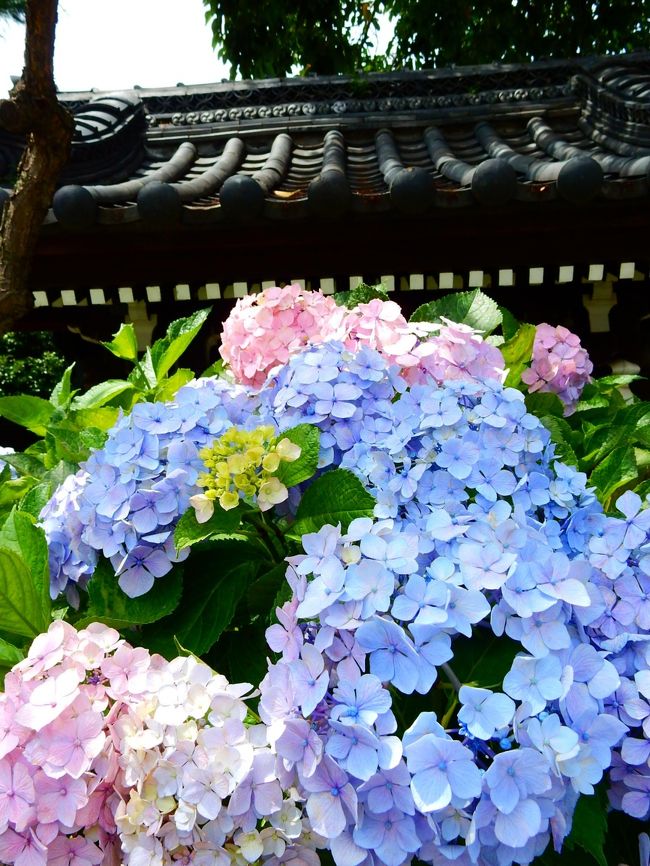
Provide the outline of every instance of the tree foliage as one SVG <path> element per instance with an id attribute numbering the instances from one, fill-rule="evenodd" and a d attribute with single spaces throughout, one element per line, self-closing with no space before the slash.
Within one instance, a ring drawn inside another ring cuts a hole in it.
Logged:
<path id="1" fill-rule="evenodd" d="M 0 337 L 0 396 L 15 395 L 23 393 L 43 397 L 47 397 L 63 374 L 68 362 L 57 351 L 51 334 L 47 332 L 8 332 Z"/>
<path id="2" fill-rule="evenodd" d="M 0 19 L 7 18 L 22 22 L 25 17 L 25 4 L 24 0 L 0 0 Z"/>
<path id="3" fill-rule="evenodd" d="M 598 0 L 589 4 L 583 0 L 492 0 L 485 2 L 466 0 L 365 0 L 260 0 L 251 16 L 249 6 L 232 0 L 203 0 L 220 58 L 232 64 L 232 75 L 247 77 L 283 76 L 298 68 L 304 73 L 327 74 L 496 62 L 518 62 L 645 49 L 650 35 L 650 0 Z M 379 22 L 389 20 L 394 35 L 384 54 L 376 50 Z"/>
<path id="4" fill-rule="evenodd" d="M 255 5 L 255 12 L 252 16 L 250 7 L 235 0 L 204 0 L 207 9 L 206 17 L 212 27 L 214 44 L 219 50 L 219 57 L 232 64 L 233 78 L 237 73 L 246 78 L 259 78 L 285 75 L 294 66 L 324 74 L 332 74 L 357 68 L 364 62 L 365 53 L 363 33 L 367 34 L 374 19 L 369 3 L 347 0 L 262 0 Z M 361 28 L 361 39 L 355 32 Z"/>

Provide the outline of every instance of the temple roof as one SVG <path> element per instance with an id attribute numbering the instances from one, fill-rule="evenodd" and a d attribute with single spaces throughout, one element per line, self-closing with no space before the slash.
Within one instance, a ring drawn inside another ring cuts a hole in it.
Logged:
<path id="1" fill-rule="evenodd" d="M 260 222 L 385 214 L 398 217 L 448 209 L 558 204 L 567 208 L 589 203 L 647 198 L 650 161 L 650 53 L 517 65 L 494 65 L 349 77 L 320 77 L 219 83 L 211 85 L 103 93 L 88 92 L 59 94 L 75 115 L 75 135 L 70 158 L 45 226 L 59 225 L 59 231 L 82 231 L 101 226 L 207 226 L 225 220 Z M 23 145 L 19 139 L 0 132 L 0 183 L 11 174 Z"/>

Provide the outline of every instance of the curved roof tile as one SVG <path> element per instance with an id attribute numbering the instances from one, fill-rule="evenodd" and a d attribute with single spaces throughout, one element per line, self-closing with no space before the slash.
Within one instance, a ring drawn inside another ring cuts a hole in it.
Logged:
<path id="1" fill-rule="evenodd" d="M 47 222 L 75 230 L 106 224 L 195 222 L 229 220 L 300 219 L 337 216 L 345 212 L 415 214 L 439 207 L 504 206 L 511 202 L 556 200 L 576 205 L 598 198 L 647 197 L 650 160 L 650 53 L 617 57 L 369 75 L 362 79 L 337 77 L 237 82 L 106 94 L 82 93 L 60 95 L 76 114 L 72 154 Z M 0 133 L 0 173 L 9 174 L 23 146 L 17 138 Z"/>

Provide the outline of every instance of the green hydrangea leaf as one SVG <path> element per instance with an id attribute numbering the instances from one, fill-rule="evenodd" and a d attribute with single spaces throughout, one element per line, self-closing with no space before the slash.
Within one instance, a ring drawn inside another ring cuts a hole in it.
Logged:
<path id="1" fill-rule="evenodd" d="M 88 457 L 91 450 L 102 447 L 107 437 L 107 432 L 94 427 L 88 427 L 81 430 L 77 429 L 77 425 L 69 421 L 60 424 L 51 426 L 45 438 L 55 458 L 76 464 Z"/>
<path id="2" fill-rule="evenodd" d="M 247 603 L 249 612 L 252 618 L 263 616 L 267 621 L 271 619 L 276 606 L 276 599 L 282 587 L 288 586 L 285 579 L 287 568 L 287 562 L 282 562 L 262 574 L 248 587 L 247 596 Z"/>
<path id="3" fill-rule="evenodd" d="M 199 523 L 196 519 L 194 508 L 190 507 L 181 517 L 175 529 L 174 538 L 176 548 L 179 552 L 185 548 L 218 535 L 232 535 L 240 525 L 243 508 L 239 506 L 230 510 L 225 510 L 216 503 L 214 513 L 210 519 L 203 523 Z"/>
<path id="4" fill-rule="evenodd" d="M 55 406 L 59 408 L 65 408 L 69 403 L 72 397 L 73 393 L 71 389 L 71 375 L 75 365 L 74 363 L 66 368 L 61 379 L 55 386 L 50 395 L 50 402 Z"/>
<path id="5" fill-rule="evenodd" d="M 201 373 L 201 377 L 210 377 L 214 376 L 219 377 L 223 377 L 228 368 L 226 362 L 221 358 L 218 359 Z"/>
<path id="6" fill-rule="evenodd" d="M 257 627 L 247 628 L 240 631 L 229 631 L 224 636 L 224 640 L 219 642 L 214 651 L 216 657 L 215 662 L 225 654 L 228 665 L 229 678 L 231 682 L 241 682 L 260 683 L 267 671 L 268 646 L 265 639 L 265 623 L 260 622 Z"/>
<path id="7" fill-rule="evenodd" d="M 76 473 L 79 468 L 77 464 L 64 460 L 57 460 L 40 480 L 50 482 L 54 488 L 62 483 L 69 475 Z"/>
<path id="8" fill-rule="evenodd" d="M 650 479 L 647 479 L 640 483 L 640 484 L 633 488 L 634 492 L 642 498 L 640 499 L 645 499 L 650 493 Z"/>
<path id="9" fill-rule="evenodd" d="M 620 395 L 616 389 L 600 389 L 597 384 L 592 382 L 587 384 L 583 390 L 581 398 L 577 403 L 574 411 L 577 413 L 585 412 L 596 409 L 609 408 L 612 401 L 618 402 Z"/>
<path id="10" fill-rule="evenodd" d="M 499 307 L 502 317 L 501 325 L 504 338 L 507 342 L 512 339 L 520 328 L 521 324 L 511 312 L 505 307 L 500 305 Z"/>
<path id="11" fill-rule="evenodd" d="M 44 436 L 47 431 L 48 425 L 55 410 L 54 406 L 47 400 L 34 396 L 23 395 L 19 396 L 8 396 L 0 397 L 0 415 L 40 436 Z"/>
<path id="12" fill-rule="evenodd" d="M 650 466 L 650 450 L 643 448 L 634 448 L 634 452 L 635 460 L 638 472 L 642 475 L 646 475 L 647 471 Z"/>
<path id="13" fill-rule="evenodd" d="M 99 408 L 85 409 L 70 412 L 68 418 L 80 431 L 92 427 L 102 431 L 108 431 L 116 423 L 119 416 L 119 408 L 111 406 L 104 406 Z"/>
<path id="14" fill-rule="evenodd" d="M 19 501 L 19 508 L 21 512 L 28 513 L 37 520 L 41 512 L 51 497 L 52 493 L 52 485 L 48 482 L 43 482 L 31 488 Z"/>
<path id="15" fill-rule="evenodd" d="M 643 445 L 650 445 L 650 428 L 648 424 L 648 404 L 638 403 L 605 414 L 601 421 L 593 424 L 583 421 L 584 441 L 583 445 L 584 451 L 582 459 L 589 465 L 595 465 L 605 458 L 614 448 L 638 442 Z M 594 418 L 594 414 L 590 413 L 589 418 Z"/>
<path id="16" fill-rule="evenodd" d="M 126 380 L 107 380 L 90 388 L 85 394 L 78 396 L 73 400 L 72 407 L 77 410 L 86 409 L 95 409 L 104 406 L 116 397 L 134 389 L 133 384 Z"/>
<path id="17" fill-rule="evenodd" d="M 24 658 L 24 653 L 16 646 L 0 637 L 0 692 L 4 687 L 4 679 L 6 675 L 12 667 Z"/>
<path id="18" fill-rule="evenodd" d="M 589 478 L 589 484 L 596 487 L 600 498 L 606 508 L 611 498 L 617 490 L 630 485 L 638 476 L 638 472 L 634 448 L 628 444 L 614 449 L 593 470 Z"/>
<path id="19" fill-rule="evenodd" d="M 292 462 L 282 461 L 274 474 L 287 488 L 295 486 L 311 478 L 317 472 L 320 449 L 320 432 L 315 426 L 307 424 L 301 424 L 284 432 L 277 437 L 276 442 L 287 439 L 301 448 L 300 458 Z"/>
<path id="20" fill-rule="evenodd" d="M 161 401 L 168 401 L 173 399 L 179 389 L 193 379 L 194 375 L 193 371 L 188 368 L 179 368 L 170 378 L 163 380 L 162 384 L 156 392 L 156 400 Z"/>
<path id="21" fill-rule="evenodd" d="M 264 553 L 263 549 L 245 540 L 228 539 L 208 542 L 192 551 L 190 563 L 192 578 L 187 584 L 180 603 L 172 615 L 145 630 L 144 639 L 149 647 L 169 657 L 175 654 L 175 641 L 191 652 L 203 656 L 218 640 L 231 623 L 239 606 L 264 563 Z"/>
<path id="22" fill-rule="evenodd" d="M 525 395 L 525 401 L 528 412 L 540 418 L 547 416 L 563 418 L 564 414 L 564 405 L 557 395 L 553 393 L 549 393 L 533 392 Z"/>
<path id="23" fill-rule="evenodd" d="M 470 326 L 484 335 L 488 334 L 494 330 L 501 324 L 503 316 L 497 304 L 479 289 L 468 292 L 455 292 L 423 305 L 416 309 L 409 321 L 416 322 L 440 322 L 443 317 L 452 321 Z"/>
<path id="24" fill-rule="evenodd" d="M 132 362 L 133 363 L 137 362 L 138 351 L 137 336 L 133 324 L 121 324 L 119 331 L 113 337 L 112 341 L 102 343 L 108 350 L 118 357 Z"/>
<path id="25" fill-rule="evenodd" d="M 530 363 L 536 331 L 535 326 L 528 324 L 522 324 L 514 335 L 500 347 L 508 372 L 504 385 L 510 387 L 517 387 L 521 382 L 521 375 Z"/>
<path id="26" fill-rule="evenodd" d="M 361 517 L 372 517 L 375 501 L 356 476 L 351 471 L 340 469 L 332 469 L 316 479 L 303 495 L 296 515 L 296 519 L 289 531 L 292 537 L 299 537 L 306 533 L 316 532 L 326 524 L 335 525 L 340 524 L 344 533 L 353 519 Z"/>
<path id="27" fill-rule="evenodd" d="M 51 606 L 49 590 L 49 572 L 47 543 L 43 529 L 35 525 L 35 518 L 30 514 L 14 508 L 0 530 L 0 547 L 11 550 L 20 556 L 30 572 L 32 583 L 41 601 L 44 610 L 49 613 Z"/>
<path id="28" fill-rule="evenodd" d="M 32 476 L 37 477 L 45 470 L 43 460 L 30 454 L 18 452 L 14 454 L 3 454 L 0 458 L 3 462 L 14 468 L 20 476 Z"/>
<path id="29" fill-rule="evenodd" d="M 221 572 L 204 594 L 195 597 L 192 603 L 182 611 L 178 627 L 175 632 L 176 638 L 186 647 L 198 655 L 208 652 L 231 622 L 239 603 L 243 599 L 256 572 L 256 564 L 247 560 L 233 566 L 230 570 Z"/>
<path id="30" fill-rule="evenodd" d="M 110 562 L 102 558 L 88 584 L 89 605 L 81 619 L 74 624 L 79 629 L 93 622 L 101 622 L 119 630 L 130 627 L 155 622 L 172 613 L 180 601 L 182 589 L 182 565 L 176 565 L 166 576 L 156 579 L 151 590 L 142 596 L 131 598 L 122 591 Z"/>
<path id="31" fill-rule="evenodd" d="M 580 413 L 589 411 L 595 409 L 608 408 L 610 404 L 606 397 L 600 395 L 597 395 L 581 400 L 577 402 L 574 408 L 574 413 Z"/>
<path id="32" fill-rule="evenodd" d="M 34 487 L 38 484 L 38 479 L 32 476 L 25 476 L 20 478 L 4 481 L 0 486 L 0 506 L 11 506 L 19 501 Z"/>
<path id="33" fill-rule="evenodd" d="M 572 441 L 574 435 L 571 427 L 563 418 L 559 418 L 555 416 L 545 416 L 541 419 L 544 426 L 549 430 L 553 442 L 555 446 L 555 452 L 557 459 L 566 464 L 574 466 L 578 466 L 579 461 L 573 446 Z"/>
<path id="34" fill-rule="evenodd" d="M 0 668 L 10 668 L 19 662 L 24 658 L 24 654 L 20 648 L 7 641 L 0 637 Z"/>
<path id="35" fill-rule="evenodd" d="M 129 382 L 133 384 L 136 389 L 142 393 L 145 393 L 156 388 L 158 381 L 154 367 L 150 347 L 147 347 L 143 356 L 127 377 Z"/>
<path id="36" fill-rule="evenodd" d="M 334 300 L 339 306 L 343 306 L 348 309 L 352 309 L 360 304 L 368 303 L 372 300 L 378 298 L 385 301 L 390 299 L 386 290 L 381 284 L 373 286 L 363 283 L 349 291 L 339 292 L 333 295 Z"/>
<path id="37" fill-rule="evenodd" d="M 33 638 L 48 628 L 50 621 L 50 607 L 49 590 L 46 597 L 43 592 L 42 583 L 35 579 L 21 555 L 11 549 L 0 547 L 0 621 L 5 632 L 29 638 Z"/>
<path id="38" fill-rule="evenodd" d="M 151 359 L 157 382 L 161 381 L 173 365 L 182 355 L 194 339 L 211 312 L 209 307 L 196 312 L 188 317 L 177 320 L 170 325 L 165 337 L 156 341 L 151 350 Z"/>
<path id="39" fill-rule="evenodd" d="M 465 684 L 473 684 L 485 688 L 500 689 L 504 677 L 510 669 L 514 658 L 521 649 L 521 645 L 504 635 L 497 637 L 491 632 L 475 630 L 471 638 L 460 636 L 454 640 L 454 658 L 450 663 L 457 677 Z"/>
<path id="40" fill-rule="evenodd" d="M 603 787 L 599 786 L 593 796 L 583 795 L 579 798 L 573 817 L 572 829 L 564 844 L 565 848 L 571 851 L 577 846 L 590 854 L 600 866 L 608 866 L 604 848 L 607 832 L 607 797 Z"/>
<path id="41" fill-rule="evenodd" d="M 603 391 L 615 388 L 624 387 L 635 381 L 644 380 L 646 377 L 634 374 L 618 374 L 601 377 L 595 380 L 595 384 L 599 389 Z"/>

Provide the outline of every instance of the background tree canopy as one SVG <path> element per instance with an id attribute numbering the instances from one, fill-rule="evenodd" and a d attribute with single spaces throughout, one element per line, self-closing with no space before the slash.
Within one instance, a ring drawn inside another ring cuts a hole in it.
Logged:
<path id="1" fill-rule="evenodd" d="M 24 9 L 25 5 L 24 0 L 0 0 L 0 18 L 10 18 L 14 20 L 20 21 L 24 20 Z"/>
<path id="2" fill-rule="evenodd" d="M 648 47 L 650 32 L 650 0 L 598 0 L 590 3 L 585 0 L 493 0 L 484 3 L 467 0 L 349 0 L 259 0 L 252 15 L 250 6 L 237 0 L 204 0 L 219 57 L 232 64 L 232 77 L 240 75 L 246 78 L 284 76 L 296 67 L 304 73 L 327 74 L 496 62 L 521 62 L 544 59 L 639 50 Z M 377 26 L 381 15 L 387 16 L 395 27 L 393 39 L 384 55 L 376 51 Z"/>
<path id="3" fill-rule="evenodd" d="M 213 43 L 221 59 L 232 65 L 231 77 L 257 78 L 283 76 L 292 72 L 328 74 L 497 62 L 518 62 L 583 55 L 626 52 L 646 49 L 650 43 L 650 0 L 491 0 L 487 2 L 467 0 L 285 0 L 257 0 L 252 14 L 250 5 L 236 0 L 204 0 L 206 19 L 213 30 Z M 0 16 L 24 20 L 25 0 L 0 0 Z M 395 32 L 385 53 L 377 51 L 377 38 L 380 22 L 389 20 Z"/>

